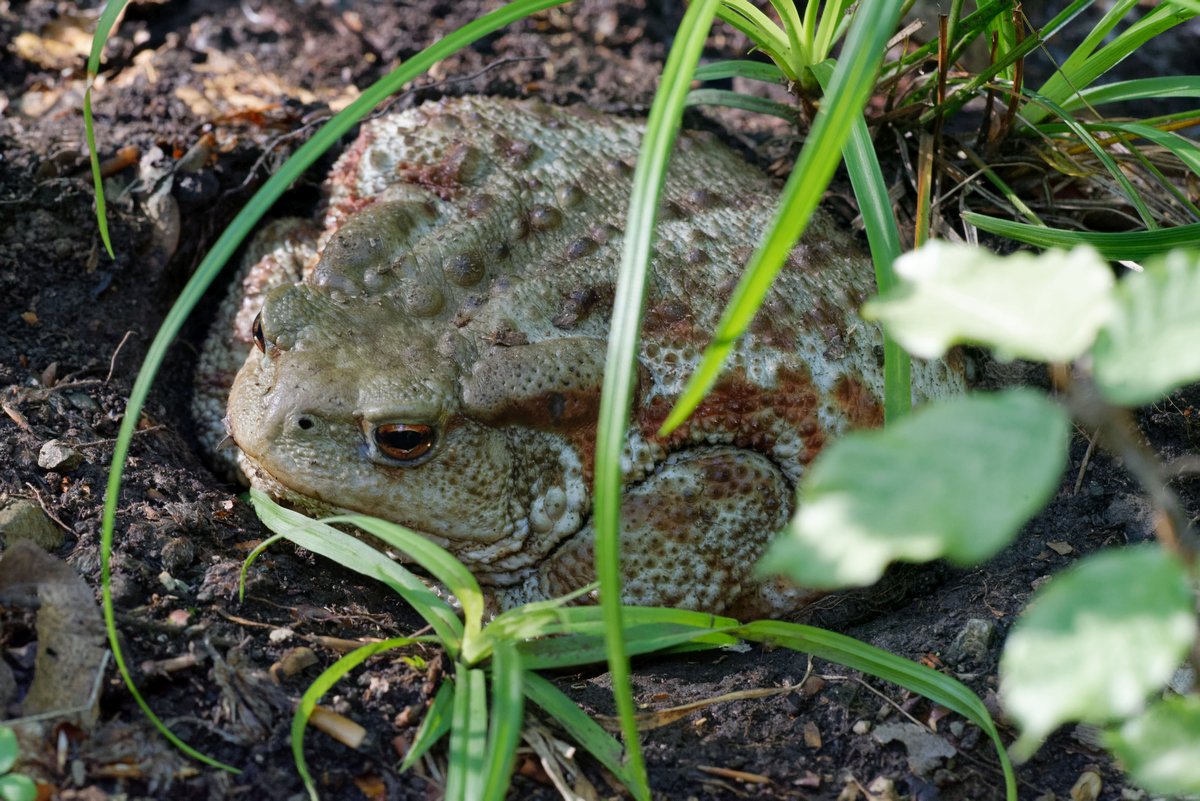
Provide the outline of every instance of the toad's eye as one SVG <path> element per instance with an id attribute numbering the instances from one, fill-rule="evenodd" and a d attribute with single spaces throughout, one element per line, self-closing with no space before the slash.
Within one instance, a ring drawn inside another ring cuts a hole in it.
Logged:
<path id="1" fill-rule="evenodd" d="M 260 311 L 254 319 L 252 325 L 252 335 L 256 346 L 260 351 L 265 353 L 265 338 L 262 323 L 262 314 Z"/>
<path id="2" fill-rule="evenodd" d="M 394 460 L 404 462 L 416 460 L 428 452 L 434 443 L 434 431 L 432 427 L 422 424 L 403 424 L 395 423 L 381 425 L 375 428 L 373 435 L 375 443 L 381 453 Z"/>

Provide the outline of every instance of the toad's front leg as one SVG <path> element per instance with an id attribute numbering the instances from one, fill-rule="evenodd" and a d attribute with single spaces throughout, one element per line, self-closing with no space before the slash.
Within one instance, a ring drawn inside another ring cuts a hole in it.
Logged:
<path id="1" fill-rule="evenodd" d="M 670 455 L 653 474 L 625 491 L 621 511 L 623 599 L 628 604 L 679 607 L 711 612 L 779 612 L 797 609 L 814 595 L 754 576 L 754 567 L 770 539 L 785 526 L 793 506 L 793 489 L 777 466 L 761 454 L 730 446 L 698 447 Z M 594 531 L 590 523 L 551 554 L 532 579 L 509 599 L 559 596 L 594 581 L 593 555 Z"/>

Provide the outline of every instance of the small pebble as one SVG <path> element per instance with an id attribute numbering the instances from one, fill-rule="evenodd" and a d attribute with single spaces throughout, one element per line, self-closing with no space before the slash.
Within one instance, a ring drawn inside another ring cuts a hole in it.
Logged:
<path id="1" fill-rule="evenodd" d="M 953 663 L 967 662 L 982 663 L 987 659 L 990 646 L 996 631 L 996 626 L 993 621 L 980 618 L 970 618 L 956 636 L 946 656 Z"/>
<path id="2" fill-rule="evenodd" d="M 853 734 L 862 735 L 869 733 L 871 729 L 871 724 L 868 720 L 860 719 L 855 722 L 852 727 Z"/>
<path id="3" fill-rule="evenodd" d="M 47 470 L 71 470 L 80 464 L 83 459 L 83 455 L 59 439 L 52 439 L 43 444 L 38 454 L 38 465 Z"/>
<path id="4" fill-rule="evenodd" d="M 269 641 L 272 643 L 279 643 L 284 642 L 290 639 L 294 636 L 294 632 L 291 628 L 281 627 L 272 630 L 269 634 Z"/>

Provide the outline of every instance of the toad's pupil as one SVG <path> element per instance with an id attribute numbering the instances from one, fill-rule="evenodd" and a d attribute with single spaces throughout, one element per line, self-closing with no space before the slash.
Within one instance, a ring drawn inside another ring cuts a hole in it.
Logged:
<path id="1" fill-rule="evenodd" d="M 389 424 L 377 428 L 374 434 L 375 442 L 383 453 L 392 458 L 400 460 L 409 460 L 417 458 L 428 451 L 433 442 L 433 431 L 429 426 L 421 425 Z"/>
<path id="2" fill-rule="evenodd" d="M 265 338 L 262 323 L 262 314 L 260 311 L 253 320 L 252 327 L 252 333 L 256 346 L 260 351 L 265 352 Z"/>

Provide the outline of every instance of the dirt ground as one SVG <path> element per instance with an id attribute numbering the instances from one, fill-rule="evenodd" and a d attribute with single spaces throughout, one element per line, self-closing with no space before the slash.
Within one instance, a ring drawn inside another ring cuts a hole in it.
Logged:
<path id="1" fill-rule="evenodd" d="M 133 2 L 110 48 L 96 107 L 100 151 L 107 162 L 115 262 L 104 254 L 95 228 L 80 112 L 86 35 L 98 12 L 95 2 L 0 1 L 0 401 L 0 505 L 25 504 L 55 533 L 48 547 L 97 587 L 101 506 L 115 434 L 146 345 L 191 269 L 260 182 L 330 111 L 420 48 L 477 15 L 479 3 L 420 0 L 400 5 L 328 0 Z M 292 705 L 316 672 L 340 656 L 323 638 L 387 637 L 415 631 L 419 619 L 385 590 L 291 547 L 275 547 L 251 569 L 246 603 L 236 600 L 240 560 L 265 534 L 236 488 L 214 477 L 197 453 L 187 410 L 196 352 L 212 297 L 172 348 L 136 435 L 120 501 L 112 574 L 117 615 L 131 667 L 152 708 L 197 749 L 243 769 L 236 777 L 186 759 L 153 732 L 110 667 L 94 728 L 48 723 L 24 741 L 25 768 L 57 798 L 291 799 L 303 793 L 288 747 Z M 957 801 L 1003 798 L 996 754 L 977 728 L 889 685 L 817 661 L 802 691 L 710 706 L 644 736 L 655 798 L 849 799 L 870 797 Z M 874 605 L 847 633 L 959 676 L 995 708 L 996 664 L 1003 636 L 1038 583 L 1088 551 L 1149 537 L 1148 506 L 1121 467 L 1099 452 L 1080 470 L 1088 440 L 1078 431 L 1062 488 L 1017 542 L 984 568 L 927 572 L 909 596 Z M 401 105 L 451 92 L 533 96 L 621 113 L 645 111 L 682 2 L 582 2 L 500 32 L 440 66 Z M 336 687 L 325 703 L 367 727 L 366 743 L 353 751 L 314 731 L 307 736 L 309 762 L 327 799 L 438 798 L 437 777 L 429 763 L 403 776 L 395 770 L 443 666 L 439 653 L 413 651 L 421 660 L 375 660 Z M 756 649 L 639 661 L 634 682 L 639 703 L 663 708 L 738 690 L 796 685 L 811 668 L 804 654 Z M 1136 799 L 1086 731 L 1063 730 L 1020 770 L 1022 799 Z M 1195 449 L 1195 395 L 1181 393 L 1138 416 L 1148 438 L 1167 458 Z M 1 639 L 18 688 L 31 680 L 34 612 L 5 596 Z M 730 114 L 726 138 L 768 167 L 795 150 L 771 123 Z M 612 713 L 607 674 L 598 668 L 552 678 L 591 712 Z M 284 198 L 277 213 L 310 213 L 332 154 Z M 532 759 L 524 758 L 512 798 L 557 798 Z M 273 682 L 272 667 L 299 645 L 312 648 L 318 664 Z M 710 56 L 738 57 L 743 44 L 726 30 L 714 37 Z M 57 462 L 44 455 L 47 441 L 60 439 L 78 457 Z M 580 761 L 605 798 L 618 794 L 587 758 Z M 1103 782 L 1098 795 L 1070 791 L 1087 770 Z M 1193 487 L 1181 486 L 1188 509 L 1200 508 Z M 695 115 L 690 123 L 726 130 Z"/>

